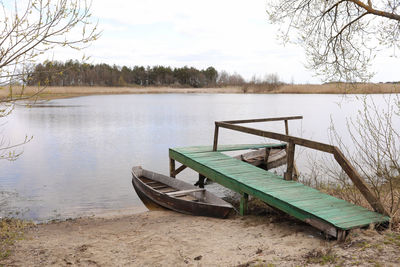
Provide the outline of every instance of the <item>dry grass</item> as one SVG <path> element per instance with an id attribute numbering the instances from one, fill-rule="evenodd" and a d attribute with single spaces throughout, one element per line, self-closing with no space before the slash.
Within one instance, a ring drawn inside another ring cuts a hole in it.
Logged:
<path id="1" fill-rule="evenodd" d="M 44 99 L 60 98 L 101 94 L 149 94 L 172 93 L 232 93 L 236 94 L 243 93 L 261 93 L 266 94 L 270 93 L 275 94 L 277 93 L 282 94 L 349 94 L 347 93 L 363 94 L 400 93 L 400 84 L 352 84 L 333 83 L 329 84 L 317 85 L 312 84 L 298 85 L 256 85 L 234 86 L 210 88 L 181 88 L 159 87 L 103 87 L 97 86 L 91 87 L 87 86 L 67 87 L 56 87 L 50 86 L 45 88 L 31 87 L 25 88 L 22 93 L 25 96 L 29 96 L 39 94 L 39 98 Z M 9 88 L 0 88 L 0 98 L 6 98 L 10 93 Z M 15 98 L 21 95 L 21 88 L 15 86 L 12 93 Z"/>
<path id="2" fill-rule="evenodd" d="M 0 219 L 0 261 L 6 259 L 11 253 L 11 249 L 14 243 L 18 240 L 23 238 L 24 231 L 28 228 L 32 227 L 33 225 L 32 223 L 11 218 L 6 218 L 4 219 Z"/>
<path id="3" fill-rule="evenodd" d="M 269 93 L 288 94 L 379 94 L 396 93 L 400 93 L 400 84 L 377 84 L 371 83 L 355 84 L 333 83 L 328 84 L 310 84 L 288 85 L 283 85 L 274 89 L 269 91 Z"/>
<path id="4" fill-rule="evenodd" d="M 45 88 L 31 87 L 27 87 L 22 91 L 20 87 L 14 87 L 12 93 L 14 97 L 21 96 L 21 91 L 23 96 L 39 95 L 39 98 L 43 98 L 45 99 L 70 97 L 90 95 L 113 94 L 150 94 L 173 93 L 242 93 L 242 89 L 239 87 L 206 88 L 180 88 L 158 87 L 102 87 L 98 86 L 92 87 L 87 86 L 65 87 L 54 87 L 50 86 Z M 7 97 L 10 93 L 7 87 L 3 89 L 0 89 L 0 97 Z"/>

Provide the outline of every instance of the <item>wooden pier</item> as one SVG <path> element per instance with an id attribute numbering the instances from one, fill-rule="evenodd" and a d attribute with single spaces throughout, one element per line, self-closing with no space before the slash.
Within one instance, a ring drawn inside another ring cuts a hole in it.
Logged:
<path id="1" fill-rule="evenodd" d="M 339 240 L 343 240 L 349 230 L 375 224 L 385 223 L 390 220 L 383 206 L 370 190 L 368 185 L 358 174 L 337 147 L 288 135 L 288 120 L 303 118 L 299 117 L 271 118 L 265 119 L 219 122 L 215 123 L 214 146 L 197 146 L 169 149 L 170 165 L 170 175 L 174 177 L 185 168 L 189 167 L 199 173 L 200 177 L 206 177 L 242 195 L 240 203 L 240 215 L 246 214 L 249 195 L 260 199 L 269 205 L 279 209 L 323 231 L 328 235 L 335 237 Z M 294 159 L 295 144 L 326 152 L 332 153 L 337 161 L 368 201 L 375 212 L 334 197 L 299 183 L 293 179 L 296 171 Z M 265 149 L 266 153 L 277 148 L 286 148 L 287 169 L 283 178 L 271 172 L 222 153 L 226 151 L 253 149 Z M 220 127 L 274 139 L 284 142 L 276 144 L 226 145 L 218 145 L 218 133 Z M 286 134 L 274 133 L 237 125 L 235 124 L 243 123 L 273 121 L 284 120 Z M 175 169 L 175 161 L 179 162 L 183 165 Z"/>

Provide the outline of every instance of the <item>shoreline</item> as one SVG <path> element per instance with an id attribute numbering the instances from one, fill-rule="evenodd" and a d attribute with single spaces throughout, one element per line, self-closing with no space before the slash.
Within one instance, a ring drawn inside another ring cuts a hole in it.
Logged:
<path id="1" fill-rule="evenodd" d="M 381 94 L 400 93 L 400 84 L 374 84 L 361 84 L 351 85 L 347 84 L 297 85 L 284 85 L 280 86 L 260 85 L 229 86 L 225 87 L 203 88 L 183 88 L 161 87 L 108 87 L 92 86 L 56 87 L 52 86 L 41 88 L 29 86 L 24 89 L 22 93 L 22 97 L 32 97 L 28 100 L 46 100 L 86 96 L 97 95 L 134 94 L 225 94 L 337 94 L 341 95 L 366 94 Z M 14 87 L 13 92 L 14 99 L 21 96 L 21 87 Z M 0 90 L 0 98 L 5 99 L 9 94 L 9 90 L 4 88 Z"/>
<path id="2" fill-rule="evenodd" d="M 81 265 L 96 265 L 100 266 L 119 265 L 152 266 L 285 266 L 312 265 L 338 265 L 342 266 L 361 265 L 399 265 L 400 259 L 397 254 L 400 244 L 400 235 L 390 232 L 378 233 L 374 230 L 354 230 L 345 243 L 325 240 L 317 230 L 301 222 L 282 215 L 270 214 L 262 216 L 249 215 L 244 217 L 233 215 L 226 219 L 190 216 L 167 210 L 153 210 L 132 215 L 115 215 L 107 218 L 97 217 L 85 217 L 66 221 L 35 225 L 27 230 L 24 237 L 16 242 L 13 246 L 11 255 L 0 262 L 6 266 Z"/>

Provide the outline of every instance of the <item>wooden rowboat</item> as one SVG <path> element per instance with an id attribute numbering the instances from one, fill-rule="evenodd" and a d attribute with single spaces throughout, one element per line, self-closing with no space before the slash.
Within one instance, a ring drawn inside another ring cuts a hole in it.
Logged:
<path id="1" fill-rule="evenodd" d="M 286 146 L 279 147 L 270 149 L 263 148 L 254 150 L 250 152 L 235 156 L 234 158 L 236 158 L 240 160 L 267 170 L 275 168 L 286 164 Z"/>
<path id="2" fill-rule="evenodd" d="M 209 192 L 203 188 L 198 188 L 190 184 L 174 178 L 143 169 L 140 166 L 132 168 L 132 184 L 139 197 L 145 197 L 166 208 L 190 215 L 205 216 L 221 218 L 226 218 L 233 209 L 232 205 Z"/>

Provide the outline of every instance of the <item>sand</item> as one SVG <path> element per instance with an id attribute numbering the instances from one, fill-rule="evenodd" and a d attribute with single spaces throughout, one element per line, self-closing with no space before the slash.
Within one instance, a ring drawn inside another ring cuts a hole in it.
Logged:
<path id="1" fill-rule="evenodd" d="M 386 242 L 393 234 L 389 232 L 380 234 L 373 230 L 353 232 L 346 243 L 340 244 L 335 241 L 327 241 L 317 230 L 296 220 L 280 215 L 257 216 L 251 215 L 243 217 L 234 215 L 226 220 L 185 215 L 166 210 L 157 210 L 130 215 L 114 215 L 110 217 L 90 217 L 39 225 L 28 230 L 24 238 L 15 244 L 12 255 L 2 263 L 8 266 L 153 266 L 282 266 L 317 265 L 326 264 L 334 266 L 372 265 L 383 264 L 387 266 L 395 266 L 400 264 L 398 245 Z M 394 234 L 394 240 L 400 236 Z"/>

